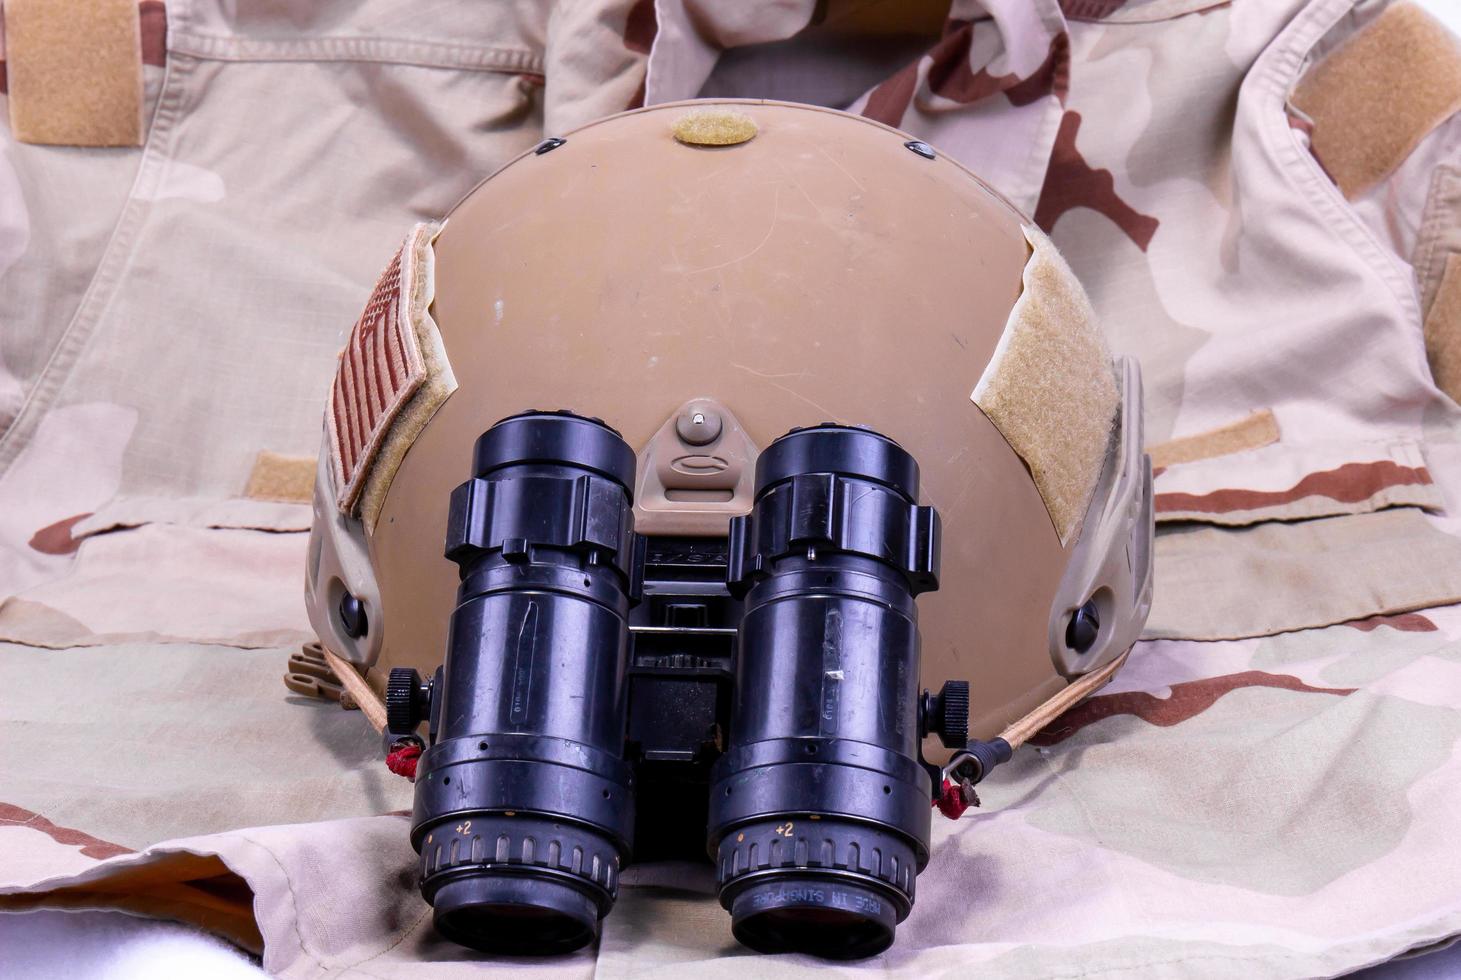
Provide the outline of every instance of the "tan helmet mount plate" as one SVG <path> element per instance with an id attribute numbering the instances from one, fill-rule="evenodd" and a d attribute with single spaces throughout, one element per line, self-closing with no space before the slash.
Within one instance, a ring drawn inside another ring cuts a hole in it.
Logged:
<path id="1" fill-rule="evenodd" d="M 753 500 L 755 463 L 759 450 L 734 414 L 716 399 L 704 397 L 688 400 L 660 428 L 639 453 L 635 494 L 635 526 L 642 533 L 656 535 L 718 536 L 725 535 L 730 518 L 750 512 Z"/>

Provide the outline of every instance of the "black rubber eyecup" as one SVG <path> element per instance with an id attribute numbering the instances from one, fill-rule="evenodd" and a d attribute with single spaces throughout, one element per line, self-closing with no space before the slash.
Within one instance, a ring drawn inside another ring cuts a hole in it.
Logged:
<path id="1" fill-rule="evenodd" d="M 547 464 L 591 470 L 617 482 L 627 489 L 634 485 L 637 457 L 616 430 L 599 420 L 585 418 L 568 412 L 532 412 L 508 417 L 495 424 L 477 440 L 474 457 L 474 474 L 482 479 L 499 469 L 527 464 Z"/>
<path id="2" fill-rule="evenodd" d="M 917 500 L 919 489 L 919 470 L 916 460 L 894 440 L 872 430 L 829 424 L 810 428 L 796 429 L 777 439 L 758 456 L 755 475 L 755 488 L 758 499 L 763 490 L 799 475 L 819 473 L 830 473 L 877 482 L 891 488 L 912 502 Z"/>
<path id="3" fill-rule="evenodd" d="M 596 903 L 580 889 L 555 881 L 485 872 L 443 883 L 433 898 L 435 927 L 444 937 L 458 944 L 486 952 L 511 955 L 539 955 L 569 953 L 594 942 L 599 934 L 599 917 Z"/>
<path id="4" fill-rule="evenodd" d="M 737 895 L 731 906 L 733 936 L 744 945 L 761 953 L 799 952 L 835 960 L 861 959 L 881 953 L 893 943 L 898 916 L 892 902 L 872 888 L 823 876 L 805 876 L 794 873 L 775 873 L 762 882 L 752 884 Z"/>

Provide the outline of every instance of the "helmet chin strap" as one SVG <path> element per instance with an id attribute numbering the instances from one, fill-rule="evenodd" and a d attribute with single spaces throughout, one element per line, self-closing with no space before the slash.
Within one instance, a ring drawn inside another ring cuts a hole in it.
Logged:
<path id="1" fill-rule="evenodd" d="M 974 788 L 993 768 L 1009 760 L 1015 750 L 1081 700 L 1106 684 L 1125 662 L 1146 621 L 1152 594 L 1153 513 L 1151 464 L 1144 450 L 1142 419 L 1143 394 L 1139 364 L 1132 358 L 1120 357 L 1113 363 L 1121 397 L 1119 416 L 1110 437 L 1105 463 L 1082 524 L 1082 530 L 1059 588 L 1050 616 L 1050 651 L 1057 670 L 1071 683 L 990 740 L 972 740 L 942 768 L 934 806 L 953 819 L 980 802 Z"/>
<path id="2" fill-rule="evenodd" d="M 1129 649 L 1107 664 L 1075 680 L 1030 712 L 1006 728 L 999 736 L 1010 744 L 1012 749 L 1017 749 L 1031 737 L 1056 719 L 1067 710 L 1106 684 L 1124 664 L 1129 654 Z"/>
<path id="3" fill-rule="evenodd" d="M 954 754 L 942 770 L 940 792 L 933 804 L 946 816 L 956 820 L 969 806 L 980 806 L 974 787 L 995 767 L 1009 760 L 1015 750 L 1073 706 L 1106 684 L 1124 664 L 1129 654 L 1129 649 L 1107 664 L 1077 679 L 1003 730 L 996 738 L 989 740 L 971 740 L 967 748 Z"/>
<path id="4" fill-rule="evenodd" d="M 385 731 L 386 721 L 386 711 L 384 703 L 362 676 L 355 666 L 338 655 L 322 642 L 321 647 L 326 662 L 339 680 L 347 692 L 351 695 L 371 726 L 379 733 Z"/>

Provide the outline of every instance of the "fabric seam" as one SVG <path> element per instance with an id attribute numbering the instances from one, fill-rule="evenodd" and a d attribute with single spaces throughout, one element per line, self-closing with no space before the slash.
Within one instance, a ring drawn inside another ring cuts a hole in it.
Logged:
<path id="1" fill-rule="evenodd" d="M 1355 0 L 1331 0 L 1302 11 L 1264 52 L 1252 73 L 1265 97 L 1256 124 L 1278 170 L 1303 193 L 1312 210 L 1347 243 L 1359 259 L 1387 285 L 1412 328 L 1410 355 L 1426 379 L 1431 378 L 1424 348 L 1422 321 L 1412 268 L 1399 256 L 1389 255 L 1319 165 L 1311 153 L 1301 147 L 1285 120 L 1289 95 L 1298 79 L 1305 60 L 1328 32 L 1355 4 Z"/>
<path id="2" fill-rule="evenodd" d="M 1027 175 L 1021 191 L 1020 201 L 1029 201 L 1028 214 L 1033 215 L 1040 199 L 1049 170 L 1055 142 L 1067 110 L 1067 101 L 1052 91 L 1036 102 L 1046 106 L 1037 136 L 1032 142 L 1025 163 L 1018 168 L 1018 172 Z M 1066 38 L 1067 66 L 1067 94 L 1076 87 L 1076 64 L 1072 52 L 1074 41 L 1069 22 L 1058 0 L 1039 4 L 1038 15 L 1043 26 L 1057 35 L 1064 34 Z M 927 66 L 921 66 L 920 85 L 926 80 Z M 1021 204 L 1022 219 L 1033 225 L 1033 218 L 1022 218 L 1026 208 Z M 927 51 L 920 59 L 929 58 Z"/>
<path id="3" fill-rule="evenodd" d="M 350 61 L 410 65 L 420 67 L 497 72 L 544 73 L 544 61 L 541 55 L 526 48 L 490 46 L 477 47 L 443 42 L 361 36 L 304 38 L 283 40 L 230 37 L 178 30 L 169 33 L 168 54 L 178 54 L 199 59 L 241 63 Z"/>
<path id="4" fill-rule="evenodd" d="M 299 924 L 300 914 L 300 905 L 287 869 L 277 855 L 269 848 L 242 832 L 236 832 L 238 838 L 266 853 L 273 861 L 283 877 L 293 906 L 293 913 L 291 917 L 291 925 L 298 942 L 299 950 L 322 970 L 329 969 L 319 956 L 307 949 Z M 268 944 L 265 938 L 265 955 L 268 955 Z M 259 901 L 258 893 L 255 892 L 255 904 Z M 257 926 L 258 922 L 257 916 L 255 920 Z M 260 929 L 260 936 L 264 931 Z"/>
<path id="5" fill-rule="evenodd" d="M 1143 9 L 1148 5 L 1123 3 L 1119 0 L 1070 0 L 1068 7 L 1064 2 L 1062 8 L 1067 19 L 1076 22 L 1116 26 L 1164 23 L 1194 14 L 1204 13 L 1217 8 L 1231 6 L 1233 0 L 1188 0 L 1184 3 L 1162 5 L 1154 3 L 1159 8 L 1154 12 Z"/>
<path id="6" fill-rule="evenodd" d="M 166 161 L 163 149 L 169 145 L 186 96 L 181 81 L 191 68 L 168 57 L 161 88 L 136 173 L 121 212 L 78 307 L 8 427 L 0 435 L 0 474 L 8 470 L 24 447 L 22 436 L 35 427 L 39 414 L 54 400 L 95 332 L 116 291 L 135 248 L 136 238 L 150 204 L 139 196 L 139 191 L 158 180 Z"/>
<path id="7" fill-rule="evenodd" d="M 1450 249 L 1442 249 L 1441 242 L 1449 217 L 1440 205 L 1442 198 L 1453 195 L 1461 200 L 1461 166 L 1448 161 L 1437 166 L 1433 174 L 1424 205 L 1422 223 L 1417 234 L 1419 243 L 1412 258 L 1412 265 L 1418 291 L 1424 301 L 1425 283 L 1435 280 L 1438 287 L 1444 265 L 1443 257 L 1438 268 L 1438 255 L 1449 254 Z M 1422 316 L 1429 311 L 1422 310 Z"/>
<path id="8" fill-rule="evenodd" d="M 428 907 L 395 938 L 380 950 L 362 959 L 343 967 L 341 977 L 353 972 L 360 972 L 372 977 L 379 976 L 364 967 L 396 948 L 412 934 L 432 910 Z"/>

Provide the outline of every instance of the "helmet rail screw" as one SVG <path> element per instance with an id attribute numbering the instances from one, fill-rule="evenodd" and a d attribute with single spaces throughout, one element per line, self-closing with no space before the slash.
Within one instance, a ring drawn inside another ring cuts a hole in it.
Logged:
<path id="1" fill-rule="evenodd" d="M 1068 647 L 1079 653 L 1085 653 L 1094 645 L 1099 636 L 1100 622 L 1094 600 L 1089 600 L 1073 613 L 1066 629 L 1065 640 Z"/>
<path id="2" fill-rule="evenodd" d="M 680 415 L 676 421 L 676 431 L 681 440 L 689 445 L 702 446 L 712 443 L 721 436 L 723 423 L 719 414 L 707 408 L 694 407 L 688 409 Z"/>
<path id="3" fill-rule="evenodd" d="M 347 636 L 353 639 L 359 639 L 367 634 L 369 626 L 368 619 L 363 603 L 351 593 L 347 591 L 341 597 L 338 608 L 340 623 Z"/>

